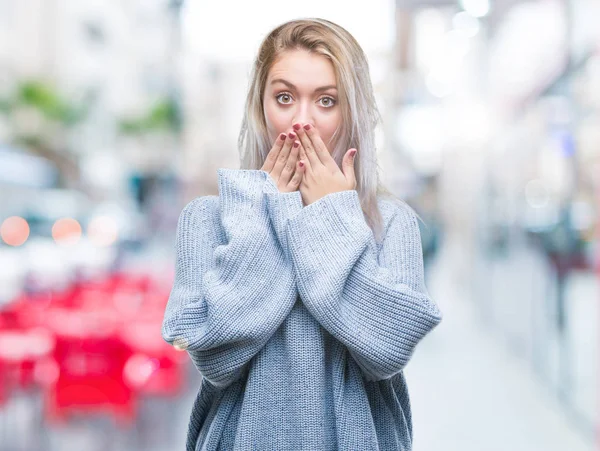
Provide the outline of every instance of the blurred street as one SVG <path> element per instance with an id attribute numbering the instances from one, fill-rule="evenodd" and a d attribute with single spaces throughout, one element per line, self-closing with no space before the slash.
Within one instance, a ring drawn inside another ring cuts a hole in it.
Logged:
<path id="1" fill-rule="evenodd" d="M 429 293 L 439 302 L 445 316 L 443 323 L 421 342 L 407 368 L 406 375 L 411 395 L 415 436 L 414 451 L 456 450 L 515 451 L 593 451 L 590 430 L 578 426 L 577 418 L 554 397 L 550 386 L 540 383 L 524 356 L 526 352 L 523 348 L 516 354 L 508 341 L 473 308 L 472 287 L 460 276 L 467 263 L 458 246 L 448 243 L 430 267 Z M 142 414 L 134 430 L 121 430 L 105 419 L 80 420 L 69 426 L 45 431 L 44 435 L 55 450 L 67 451 L 112 449 L 122 451 L 141 449 L 152 451 L 183 449 L 188 417 L 201 378 L 191 364 L 188 368 L 188 385 L 180 397 L 172 401 L 156 399 L 143 400 Z M 29 442 L 23 440 L 33 428 L 30 400 L 19 399 L 1 416 L 4 426 L 14 425 L 10 435 L 20 437 L 17 441 L 22 446 Z M 127 263 L 133 266 L 158 270 L 164 264 L 168 249 L 158 248 Z M 571 287 L 572 299 L 587 299 L 598 295 L 597 282 L 593 280 L 580 280 Z M 584 396 L 583 400 L 593 416 L 594 400 Z M 510 281 L 499 285 L 506 295 L 510 293 Z M 522 267 L 531 269 L 531 262 L 519 256 Z M 520 277 L 531 277 L 513 266 L 514 274 Z M 595 371 L 591 359 L 585 359 L 590 374 Z M 578 387 L 584 393 L 590 393 L 590 387 Z M 586 324 L 582 316 L 578 324 Z M 522 315 L 529 315 L 525 308 Z M 519 318 L 524 322 L 531 318 Z"/>
<path id="2" fill-rule="evenodd" d="M 578 428 L 576 419 L 565 412 L 554 398 L 549 387 L 540 383 L 523 357 L 513 353 L 509 343 L 498 335 L 474 308 L 468 285 L 461 284 L 453 271 L 460 259 L 460 249 L 448 247 L 443 250 L 431 271 L 430 292 L 439 303 L 445 315 L 444 320 L 432 334 L 424 339 L 407 368 L 406 373 L 412 400 L 415 437 L 414 451 L 465 450 L 564 451 L 593 451 L 591 431 Z M 598 295 L 597 286 L 588 285 L 586 296 Z M 593 364 L 588 359 L 589 371 Z"/>
<path id="3" fill-rule="evenodd" d="M 183 449 L 192 405 L 201 378 L 186 353 L 161 338 L 161 325 L 175 274 L 175 231 L 182 208 L 197 196 L 218 195 L 217 169 L 242 167 L 247 143 L 254 142 L 252 165 L 262 158 L 267 118 L 247 111 L 252 70 L 260 43 L 273 27 L 297 18 L 323 18 L 339 24 L 355 37 L 368 60 L 369 77 L 362 77 L 382 117 L 364 146 L 378 168 L 366 177 L 408 203 L 419 215 L 427 288 L 445 316 L 440 325 L 420 343 L 406 369 L 414 421 L 414 451 L 600 451 L 600 297 L 600 33 L 598 0 L 375 0 L 348 5 L 340 0 L 308 0 L 292 7 L 270 0 L 251 2 L 194 2 L 183 0 L 51 0 L 0 0 L 0 451 L 161 451 Z M 293 92 L 262 86 L 261 96 L 271 100 L 275 129 L 299 114 Z M 335 130 L 323 98 L 339 106 L 339 87 L 332 86 L 318 102 L 305 95 L 304 121 Z M 252 139 L 240 140 L 244 117 L 252 117 Z M 285 93 L 291 103 L 277 103 Z"/>

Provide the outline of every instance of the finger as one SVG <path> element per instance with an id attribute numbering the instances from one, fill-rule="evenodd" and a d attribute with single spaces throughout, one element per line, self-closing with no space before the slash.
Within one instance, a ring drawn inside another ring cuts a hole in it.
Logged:
<path id="1" fill-rule="evenodd" d="M 306 166 L 301 159 L 296 164 L 294 176 L 292 178 L 289 185 L 293 190 L 297 190 L 301 183 Z"/>
<path id="2" fill-rule="evenodd" d="M 313 144 L 308 136 L 301 126 L 297 131 L 298 137 L 303 147 L 306 154 L 308 160 L 312 169 L 316 168 L 319 165 L 324 165 L 317 154 Z"/>
<path id="3" fill-rule="evenodd" d="M 342 164 L 342 171 L 347 181 L 354 189 L 356 185 L 355 167 L 354 166 L 355 163 L 357 150 L 355 149 L 350 149 L 344 156 Z"/>
<path id="4" fill-rule="evenodd" d="M 336 162 L 332 157 L 327 147 L 323 141 L 317 129 L 309 124 L 305 124 L 303 128 L 301 129 L 305 135 L 309 138 L 315 151 L 321 162 L 323 164 L 331 170 L 339 169 Z"/>
<path id="5" fill-rule="evenodd" d="M 286 133 L 281 133 L 276 140 L 274 144 L 268 154 L 261 169 L 267 172 L 271 172 L 277 160 L 278 155 L 286 139 Z"/>
<path id="6" fill-rule="evenodd" d="M 275 164 L 272 171 L 272 176 L 276 181 L 280 178 L 283 170 L 287 162 L 292 144 L 297 135 L 293 132 L 289 132 L 281 149 L 281 150 L 277 156 Z"/>
<path id="7" fill-rule="evenodd" d="M 309 173 L 312 172 L 312 165 L 301 142 L 297 141 L 299 144 L 299 159 L 303 161 L 304 165 L 304 169 L 305 173 Z"/>
<path id="8" fill-rule="evenodd" d="M 288 183 L 292 177 L 296 169 L 296 165 L 298 160 L 299 148 L 299 141 L 296 140 L 291 147 L 288 157 L 279 179 L 284 183 Z"/>

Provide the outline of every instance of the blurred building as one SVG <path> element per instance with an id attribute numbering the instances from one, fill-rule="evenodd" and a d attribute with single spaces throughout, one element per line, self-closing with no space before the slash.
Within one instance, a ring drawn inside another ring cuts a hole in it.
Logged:
<path id="1" fill-rule="evenodd" d="M 556 399 L 577 425 L 592 435 L 596 415 L 598 314 L 596 304 L 600 286 L 593 272 L 600 260 L 597 243 L 599 226 L 600 110 L 600 32 L 593 18 L 600 16 L 600 3 L 592 1 L 424 1 L 397 0 L 396 86 L 396 146 L 411 159 L 417 172 L 438 181 L 436 190 L 437 218 L 428 217 L 431 222 L 444 224 L 444 237 L 464 251 L 456 260 L 458 279 L 488 325 L 507 340 L 512 351 L 527 359 L 533 372 L 556 394 Z"/>
<path id="2" fill-rule="evenodd" d="M 57 159 L 61 152 L 67 152 L 81 170 L 81 185 L 96 188 L 105 195 L 109 192 L 122 195 L 128 188 L 128 173 L 133 172 L 145 174 L 170 171 L 178 149 L 178 142 L 172 130 L 157 120 L 155 125 L 146 119 L 178 102 L 179 32 L 179 16 L 180 2 L 170 0 L 105 2 L 94 0 L 72 2 L 68 0 L 27 0 L 18 2 L 6 1 L 0 2 L 0 75 L 3 95 L 10 98 L 22 83 L 34 81 L 50 86 L 57 94 L 82 108 L 85 119 L 70 129 L 56 149 Z M 10 129 L 44 127 L 43 118 L 36 118 L 36 112 L 23 108 L 8 118 L 12 126 L 3 128 L 2 140 L 10 140 Z M 128 129 L 123 124 L 140 125 Z"/>
<path id="3" fill-rule="evenodd" d="M 101 305 L 140 306 L 140 290 L 149 295 L 156 327 L 170 287 L 166 281 L 159 296 L 150 285 L 115 273 L 118 268 L 165 277 L 173 268 L 175 225 L 182 206 L 194 197 L 217 193 L 217 167 L 239 167 L 238 138 L 254 53 L 268 30 L 284 21 L 300 16 L 328 18 L 348 29 L 365 48 L 383 124 L 375 136 L 384 184 L 419 212 L 426 276 L 446 318 L 415 357 L 414 404 L 429 439 L 429 449 L 552 449 L 539 443 L 555 442 L 555 449 L 581 449 L 553 439 L 566 433 L 591 445 L 597 416 L 600 315 L 600 226 L 600 29 L 598 0 L 395 0 L 352 5 L 315 0 L 285 8 L 273 1 L 230 4 L 157 0 L 0 0 L 0 308 L 33 295 L 38 300 L 71 286 L 78 286 L 74 293 Z M 184 439 L 189 411 L 199 385 L 194 379 L 187 394 L 165 399 L 164 410 L 145 404 L 137 421 L 146 426 L 122 434 L 125 449 L 169 448 Z M 87 422 L 83 446 L 73 440 L 80 426 L 43 430 L 60 439 L 51 449 L 87 449 L 101 437 L 119 436 Z M 8 432 L 15 443 L 28 438 L 2 420 L 12 419 L 25 430 L 39 427 L 36 406 L 29 406 L 31 424 L 14 414 L 0 386 L 0 433 Z M 142 328 L 141 345 L 158 334 Z M 476 426 L 477 433 L 463 429 L 465 422 Z M 104 274 L 104 284 L 88 280 Z M 440 405 L 455 406 L 450 416 Z M 168 415 L 176 426 L 163 423 L 166 411 Z M 58 296 L 57 303 L 74 298 Z"/>

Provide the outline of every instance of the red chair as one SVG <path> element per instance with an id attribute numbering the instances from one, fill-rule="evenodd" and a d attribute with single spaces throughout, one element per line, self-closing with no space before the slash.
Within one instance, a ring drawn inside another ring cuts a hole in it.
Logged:
<path id="1" fill-rule="evenodd" d="M 0 366 L 2 370 L 2 386 L 9 392 L 18 389 L 27 389 L 44 380 L 43 375 L 39 375 L 38 363 L 51 355 L 55 347 L 55 338 L 48 330 L 41 328 L 10 328 L 1 328 L 0 333 Z"/>
<path id="2" fill-rule="evenodd" d="M 159 330 L 169 294 L 169 287 L 145 274 L 118 273 L 105 278 L 78 282 L 68 288 L 33 296 L 21 296 L 0 312 L 0 341 L 9 342 L 0 352 L 0 404 L 12 388 L 24 388 L 34 385 L 43 387 L 46 419 L 52 423 L 65 421 L 70 413 L 83 414 L 105 412 L 115 417 L 120 425 L 130 425 L 136 417 L 137 395 L 175 396 L 184 385 L 185 367 L 188 363 L 187 353 L 177 350 L 163 341 Z M 11 330 L 14 336 L 7 335 Z"/>
<path id="3" fill-rule="evenodd" d="M 131 425 L 135 419 L 136 411 L 136 399 L 133 391 L 124 380 L 123 372 L 126 362 L 130 355 L 130 350 L 116 335 L 116 321 L 105 312 L 71 311 L 64 309 L 55 309 L 47 315 L 49 324 L 57 333 L 57 340 L 54 358 L 59 369 L 56 381 L 48 388 L 45 398 L 45 411 L 47 419 L 53 423 L 64 422 L 70 413 L 88 414 L 93 413 L 107 413 L 113 416 L 121 426 Z"/>

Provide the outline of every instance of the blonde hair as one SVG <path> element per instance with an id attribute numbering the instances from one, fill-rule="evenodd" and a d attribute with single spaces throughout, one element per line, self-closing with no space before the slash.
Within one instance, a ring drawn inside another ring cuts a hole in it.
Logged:
<path id="1" fill-rule="evenodd" d="M 260 169 L 273 143 L 269 141 L 263 105 L 265 87 L 270 69 L 283 52 L 301 49 L 326 57 L 332 62 L 338 85 L 339 104 L 342 111 L 342 124 L 335 132 L 331 142 L 338 141 L 332 152 L 332 156 L 340 168 L 345 153 L 351 148 L 358 149 L 354 166 L 357 183 L 356 189 L 365 218 L 377 241 L 382 240 L 383 228 L 383 219 L 377 203 L 378 195 L 406 204 L 380 183 L 375 143 L 375 128 L 382 121 L 374 96 L 367 58 L 359 44 L 351 34 L 340 26 L 325 19 L 310 18 L 289 21 L 273 29 L 261 43 L 253 66 L 241 129 L 238 140 L 242 169 Z"/>

